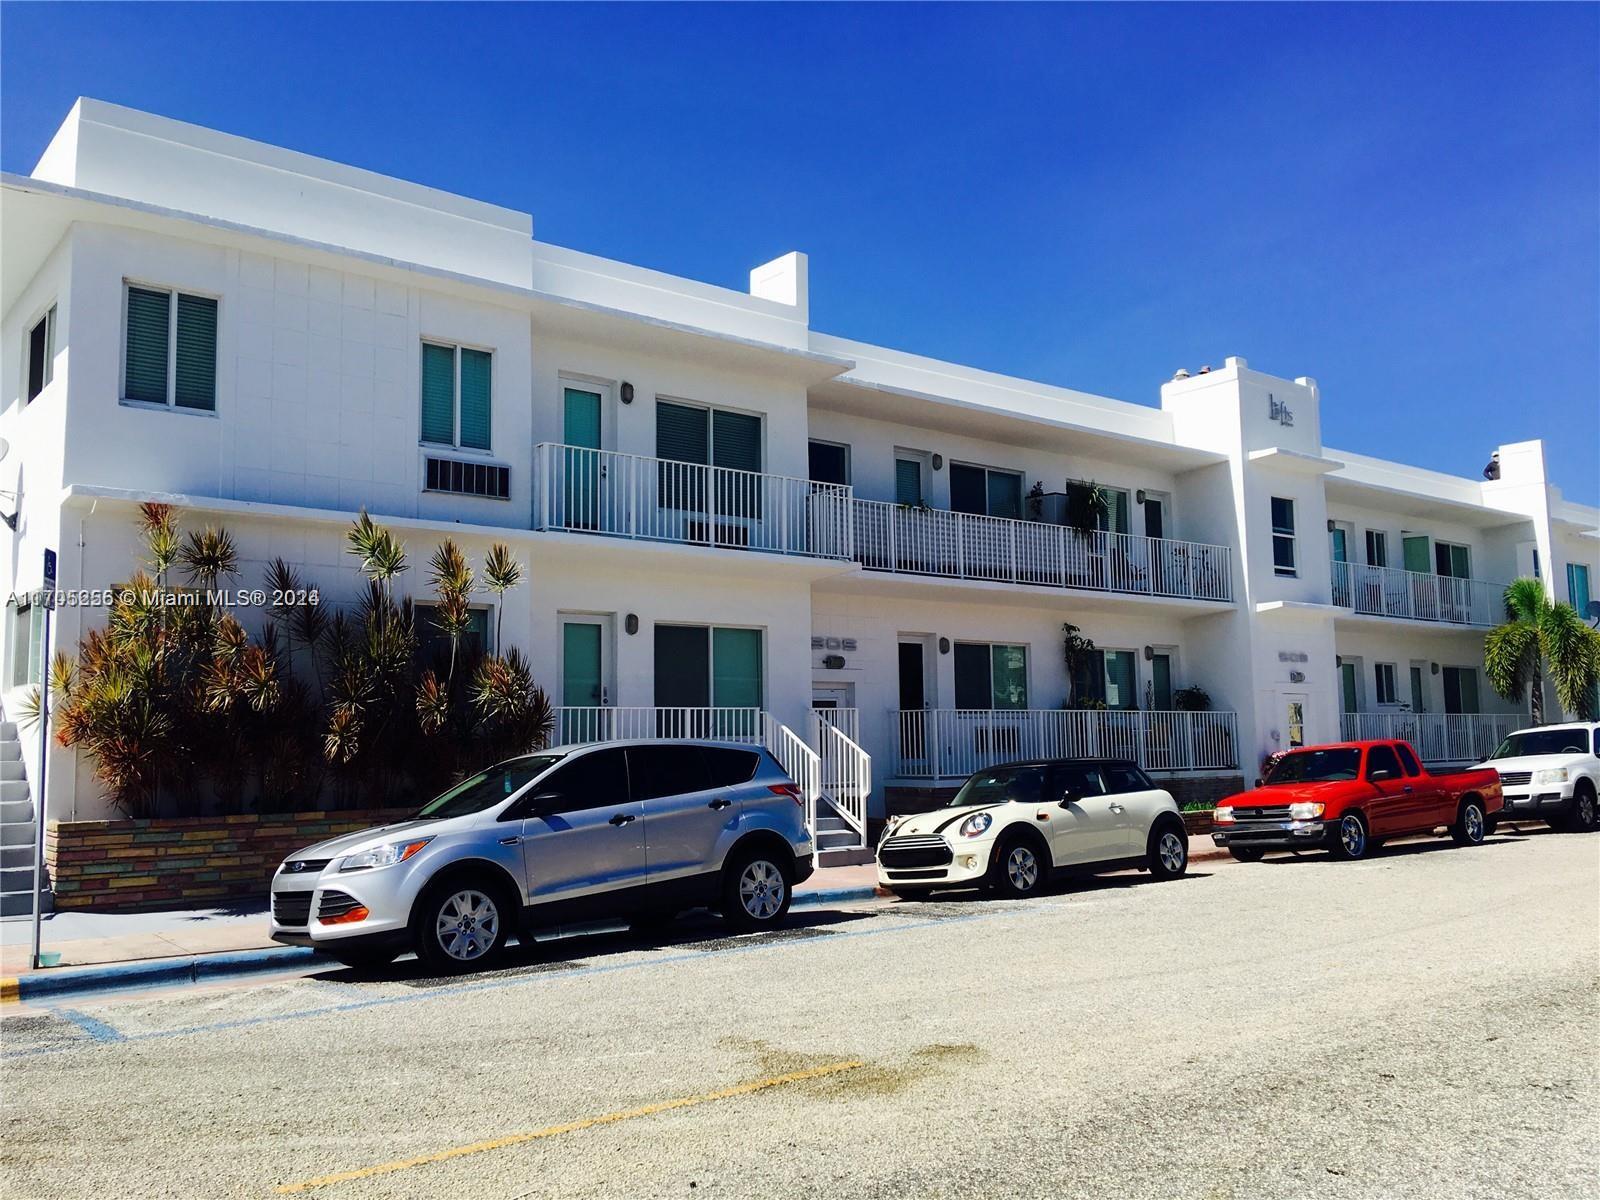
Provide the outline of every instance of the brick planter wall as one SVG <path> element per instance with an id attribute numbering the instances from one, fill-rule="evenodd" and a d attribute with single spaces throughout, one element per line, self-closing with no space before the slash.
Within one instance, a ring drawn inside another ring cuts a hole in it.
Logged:
<path id="1" fill-rule="evenodd" d="M 271 877 L 279 864 L 290 852 L 338 835 L 407 818 L 414 808 L 130 820 L 49 822 L 46 831 L 46 861 L 56 909 L 92 909 L 134 911 L 196 906 L 248 899 L 265 904 Z"/>

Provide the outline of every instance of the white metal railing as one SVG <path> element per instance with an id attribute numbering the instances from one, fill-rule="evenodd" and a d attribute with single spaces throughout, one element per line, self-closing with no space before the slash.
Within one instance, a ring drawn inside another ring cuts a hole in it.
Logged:
<path id="1" fill-rule="evenodd" d="M 961 578 L 1221 601 L 1232 600 L 1232 559 L 1230 547 L 1102 531 L 1081 531 L 1065 525 L 937 510 L 856 498 L 853 502 L 854 557 L 868 569 Z"/>
<path id="2" fill-rule="evenodd" d="M 542 442 L 535 447 L 533 528 L 841 559 L 851 558 L 850 487 L 790 477 Z"/>
<path id="3" fill-rule="evenodd" d="M 765 712 L 755 707 L 625 707 L 591 706 L 587 707 L 557 707 L 556 712 L 556 734 L 559 744 L 655 738 L 697 738 L 763 744 Z"/>
<path id="4" fill-rule="evenodd" d="M 1490 628 L 1502 619 L 1504 585 L 1476 579 L 1458 578 L 1350 562 L 1331 560 L 1332 602 L 1360 614 L 1377 615 Z"/>
<path id="5" fill-rule="evenodd" d="M 1373 713 L 1343 713 L 1341 719 L 1341 736 L 1348 740 L 1405 740 L 1414 747 L 1424 763 L 1475 763 L 1488 758 L 1508 734 L 1529 723 L 1527 718 L 1512 714 L 1460 714 L 1396 711 Z"/>
<path id="6" fill-rule="evenodd" d="M 822 770 L 820 755 L 791 729 L 768 714 L 763 712 L 763 744 L 802 790 L 806 823 L 815 836 L 817 825 L 817 806 L 821 791 Z"/>
<path id="7" fill-rule="evenodd" d="M 1026 758 L 1103 756 L 1128 759 L 1151 771 L 1175 772 L 1237 769 L 1237 718 L 1234 712 L 1083 710 L 889 710 L 894 739 L 894 773 L 897 777 L 959 778 L 1001 762 Z"/>
<path id="8" fill-rule="evenodd" d="M 812 713 L 813 733 L 820 761 L 820 787 L 824 799 L 856 833 L 862 847 L 866 845 L 867 821 L 867 803 L 872 789 L 870 756 L 846 730 L 852 726 L 858 731 L 858 712 L 854 709 L 814 709 Z"/>

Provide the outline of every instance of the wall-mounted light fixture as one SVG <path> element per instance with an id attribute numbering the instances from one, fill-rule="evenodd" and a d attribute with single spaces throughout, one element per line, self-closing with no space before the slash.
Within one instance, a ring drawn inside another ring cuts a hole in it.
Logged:
<path id="1" fill-rule="evenodd" d="M 1146 490 L 1141 488 L 1136 491 L 1135 495 L 1136 503 L 1142 506 L 1146 503 L 1147 498 L 1147 494 Z"/>
<path id="2" fill-rule="evenodd" d="M 932 455 L 932 469 L 935 471 L 941 470 L 944 462 L 942 455 L 936 453 Z"/>
<path id="3" fill-rule="evenodd" d="M 1331 518 L 1326 521 L 1326 528 L 1329 533 L 1334 532 L 1336 528 L 1336 522 Z"/>
<path id="4" fill-rule="evenodd" d="M 1440 664 L 1436 662 L 1432 662 L 1430 665 L 1430 673 L 1437 676 L 1440 672 Z"/>
<path id="5" fill-rule="evenodd" d="M 1143 648 L 1143 656 L 1146 661 L 1152 661 L 1155 653 L 1153 645 L 1145 645 Z"/>
<path id="6" fill-rule="evenodd" d="M 631 382 L 623 381 L 620 386 L 620 397 L 623 404 L 632 404 L 634 397 L 634 387 Z"/>
<path id="7" fill-rule="evenodd" d="M 942 637 L 938 641 L 938 649 L 941 656 L 950 652 L 951 645 L 948 638 Z"/>
<path id="8" fill-rule="evenodd" d="M 638 632 L 639 624 L 639 619 L 636 614 L 630 613 L 625 616 L 624 623 L 624 629 L 627 635 L 634 635 Z"/>

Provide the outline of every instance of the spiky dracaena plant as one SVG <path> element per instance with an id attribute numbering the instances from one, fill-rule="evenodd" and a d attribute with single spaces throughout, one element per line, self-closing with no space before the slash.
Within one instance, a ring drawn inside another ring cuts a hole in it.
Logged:
<path id="1" fill-rule="evenodd" d="M 1561 706 L 1585 719 L 1594 719 L 1594 693 L 1600 678 L 1600 632 L 1588 627 L 1572 606 L 1551 602 L 1538 578 L 1522 577 L 1509 584 L 1504 595 L 1506 621 L 1489 632 L 1484 643 L 1485 673 L 1492 687 L 1503 698 L 1513 701 L 1528 700 L 1533 724 L 1544 723 L 1543 682 L 1547 670 Z"/>
<path id="2" fill-rule="evenodd" d="M 180 556 L 180 541 L 175 510 L 171 505 L 154 502 L 146 502 L 140 505 L 140 529 L 149 553 L 149 564 L 159 584 L 165 585 L 167 572 Z"/>
<path id="3" fill-rule="evenodd" d="M 215 589 L 221 577 L 237 575 L 238 553 L 232 538 L 226 531 L 208 527 L 202 531 L 190 531 L 177 554 L 191 583 L 209 592 Z"/>
<path id="4" fill-rule="evenodd" d="M 480 720 L 480 736 L 489 759 L 541 749 L 548 745 L 555 726 L 555 711 L 546 692 L 533 681 L 531 667 L 521 652 L 513 649 L 502 655 L 486 656 L 479 664 L 473 679 L 472 704 Z"/>
<path id="5" fill-rule="evenodd" d="M 519 585 L 522 578 L 522 566 L 504 543 L 494 543 L 487 554 L 484 564 L 484 578 L 486 588 L 497 596 L 496 615 L 496 626 L 494 646 L 498 649 L 503 645 L 501 635 L 506 593 Z"/>
<path id="6" fill-rule="evenodd" d="M 368 579 L 381 586 L 386 597 L 392 595 L 394 580 L 408 568 L 404 547 L 388 528 L 376 524 L 363 507 L 348 534 L 349 553 L 361 559 L 361 569 Z"/>
<path id="7" fill-rule="evenodd" d="M 474 574 L 462 551 L 450 538 L 439 544 L 430 562 L 430 581 L 437 597 L 432 620 L 433 626 L 450 641 L 449 667 L 444 682 L 444 688 L 448 692 L 453 681 L 461 640 L 471 628 L 470 598 L 475 586 Z"/>

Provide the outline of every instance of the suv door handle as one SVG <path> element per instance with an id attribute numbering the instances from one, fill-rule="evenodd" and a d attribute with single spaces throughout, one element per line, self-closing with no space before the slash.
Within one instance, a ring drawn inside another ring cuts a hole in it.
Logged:
<path id="1" fill-rule="evenodd" d="M 709 802 L 707 807 L 713 810 L 720 810 L 730 806 L 733 802 L 725 798 L 718 798 Z"/>
<path id="2" fill-rule="evenodd" d="M 625 814 L 619 813 L 610 818 L 609 823 L 614 826 L 623 826 L 635 820 L 634 814 Z"/>
<path id="3" fill-rule="evenodd" d="M 514 846 L 519 845 L 522 839 L 518 836 L 511 836 L 499 839 L 499 844 L 506 846 Z"/>

